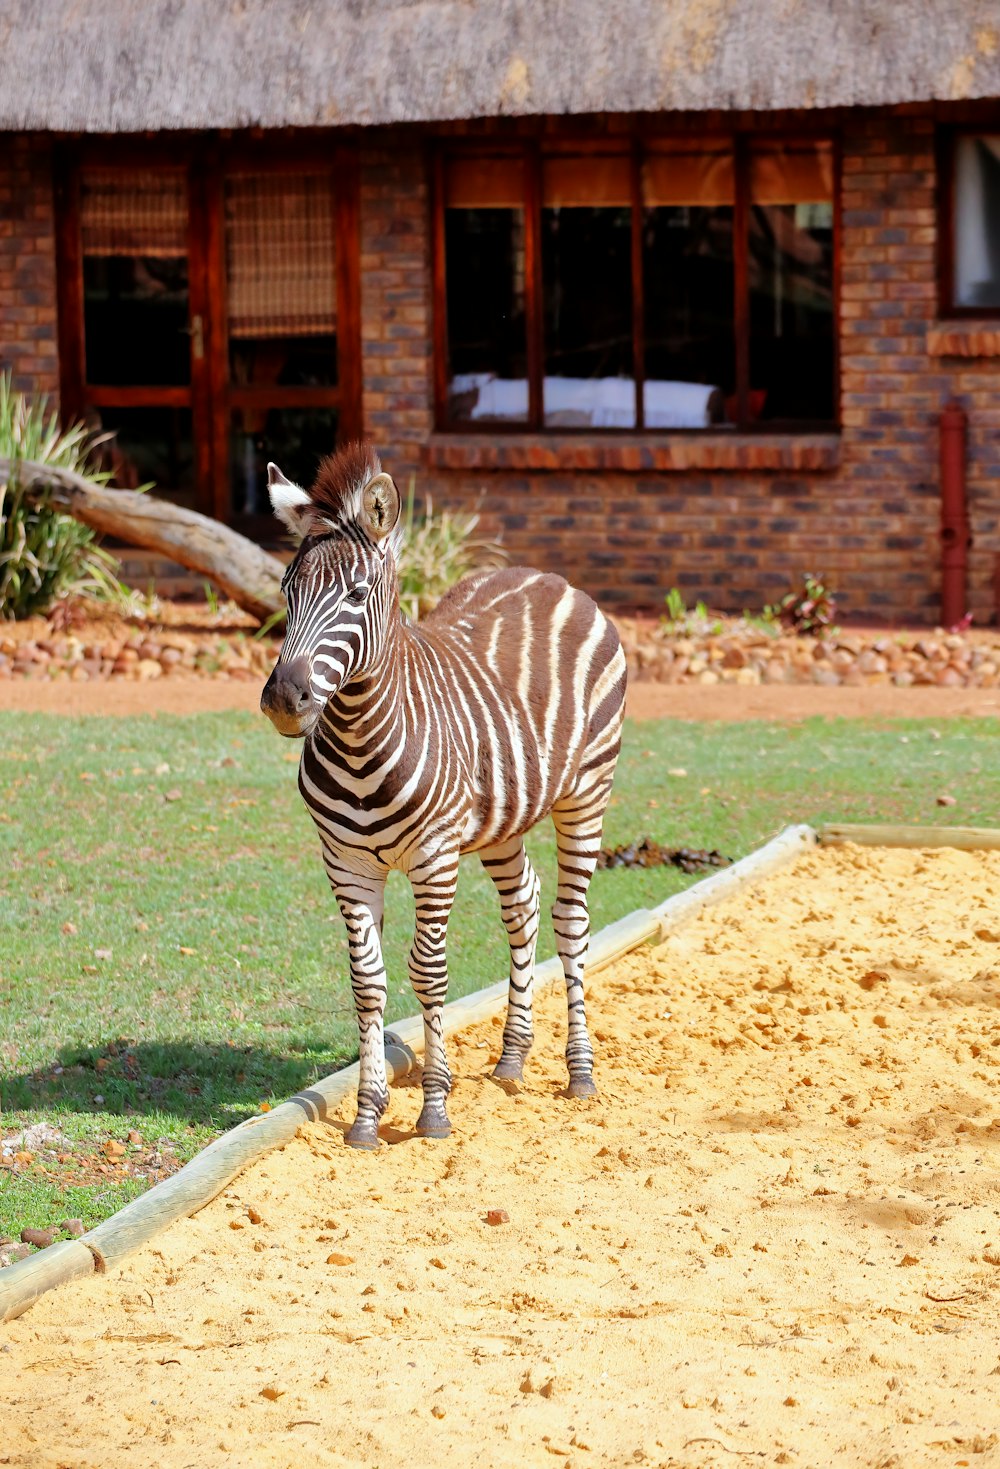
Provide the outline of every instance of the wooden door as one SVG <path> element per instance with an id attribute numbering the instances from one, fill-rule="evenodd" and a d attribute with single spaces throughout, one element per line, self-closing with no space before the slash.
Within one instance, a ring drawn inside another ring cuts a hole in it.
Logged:
<path id="1" fill-rule="evenodd" d="M 294 482 L 310 484 L 320 457 L 359 432 L 356 210 L 351 162 L 326 150 L 294 158 L 245 151 L 224 156 L 209 186 L 212 242 L 209 255 L 211 352 L 210 373 L 214 429 L 215 513 L 252 533 L 274 533 L 266 489 L 266 464 L 273 459 Z"/>
<path id="2" fill-rule="evenodd" d="M 289 154 L 263 145 L 223 151 L 197 141 L 169 150 L 137 143 L 94 145 L 65 156 L 60 173 L 59 271 L 62 406 L 65 418 L 82 418 L 96 433 L 107 435 L 99 450 L 102 462 L 122 487 L 152 482 L 157 494 L 239 526 L 249 534 L 272 540 L 276 534 L 266 497 L 266 462 L 273 458 L 290 477 L 309 484 L 320 457 L 360 432 L 360 386 L 356 169 L 348 151 L 325 148 Z"/>

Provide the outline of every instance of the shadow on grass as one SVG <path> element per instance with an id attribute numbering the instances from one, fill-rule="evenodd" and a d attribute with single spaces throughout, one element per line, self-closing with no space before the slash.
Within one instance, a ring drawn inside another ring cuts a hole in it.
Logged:
<path id="1" fill-rule="evenodd" d="M 31 1071 L 0 1077 L 0 1104 L 3 1114 L 45 1113 L 50 1115 L 109 1116 L 173 1115 L 181 1122 L 221 1130 L 257 1112 L 262 1102 L 282 1101 L 356 1058 L 356 1051 L 333 1048 L 325 1050 L 287 1045 L 280 1050 L 180 1041 L 150 1043 L 125 1038 L 102 1048 L 67 1046 L 50 1062 Z"/>

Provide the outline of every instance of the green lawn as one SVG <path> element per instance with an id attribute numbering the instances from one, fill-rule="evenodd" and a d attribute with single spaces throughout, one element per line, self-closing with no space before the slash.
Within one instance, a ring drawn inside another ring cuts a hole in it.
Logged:
<path id="1" fill-rule="evenodd" d="M 80 720 L 3 713 L 0 726 L 0 1136 L 44 1120 L 70 1140 L 62 1165 L 0 1167 L 0 1233 L 78 1213 L 90 1224 L 146 1185 L 101 1152 L 109 1138 L 122 1141 L 147 1171 L 188 1157 L 215 1133 L 353 1058 L 356 1039 L 342 928 L 319 862 L 317 839 L 296 793 L 294 751 L 259 718 L 234 713 L 183 718 Z M 955 720 L 934 730 L 925 723 L 692 726 L 674 722 L 629 726 L 606 832 L 609 844 L 646 834 L 668 845 L 710 846 L 740 857 L 795 819 L 997 824 L 1000 793 L 993 720 Z M 472 859 L 465 865 L 450 933 L 452 995 L 468 993 L 506 974 L 506 949 L 493 889 Z M 692 882 L 676 870 L 598 872 L 591 893 L 595 928 Z M 405 880 L 391 880 L 385 926 L 392 1020 L 415 1010 L 404 969 L 411 910 Z M 554 846 L 547 823 L 531 840 L 532 854 L 551 902 Z M 540 956 L 552 953 L 551 929 L 544 925 Z M 957 798 L 953 807 L 935 804 L 944 792 Z"/>

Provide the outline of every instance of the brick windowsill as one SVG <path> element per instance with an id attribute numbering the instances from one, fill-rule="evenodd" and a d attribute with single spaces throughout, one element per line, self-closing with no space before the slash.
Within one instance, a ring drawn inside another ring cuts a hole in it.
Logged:
<path id="1" fill-rule="evenodd" d="M 645 435 L 472 434 L 438 433 L 431 436 L 427 448 L 427 465 L 438 470 L 522 471 L 684 472 L 694 470 L 727 471 L 826 471 L 836 469 L 840 461 L 840 437 L 836 434 L 736 434 L 726 432 L 652 437 Z"/>
<path id="2" fill-rule="evenodd" d="M 930 356 L 950 356 L 980 358 L 1000 356 L 1000 320 L 956 321 L 934 323 L 928 327 L 926 342 L 927 351 Z"/>

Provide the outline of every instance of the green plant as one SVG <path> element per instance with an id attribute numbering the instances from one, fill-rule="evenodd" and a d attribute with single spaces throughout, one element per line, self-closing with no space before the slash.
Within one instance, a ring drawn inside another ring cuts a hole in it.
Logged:
<path id="1" fill-rule="evenodd" d="M 671 632 L 694 636 L 716 636 L 724 630 L 724 624 L 721 618 L 711 614 L 704 601 L 698 600 L 693 609 L 688 609 L 681 592 L 677 587 L 672 587 L 665 596 L 666 611 L 664 621 L 666 626 Z"/>
<path id="2" fill-rule="evenodd" d="M 432 609 L 452 584 L 471 571 L 479 568 L 501 566 L 508 559 L 499 542 L 476 534 L 480 518 L 478 513 L 452 512 L 447 510 L 435 512 L 431 498 L 427 497 L 422 515 L 416 515 L 414 485 L 411 478 L 403 524 L 403 541 L 398 563 L 401 607 L 415 621 Z"/>
<path id="3" fill-rule="evenodd" d="M 117 561 L 98 545 L 94 531 L 54 508 L 46 491 L 33 491 L 30 501 L 18 480 L 17 464 L 25 460 L 67 469 L 103 485 L 109 476 L 88 468 L 94 442 L 80 423 L 62 431 L 55 411 L 49 412 L 44 398 L 34 402 L 12 391 L 9 374 L 0 376 L 0 457 L 11 460 L 6 482 L 0 481 L 0 618 L 9 620 L 47 614 L 55 604 L 69 597 L 88 596 L 104 600 L 117 600 L 124 592 L 116 577 Z"/>
<path id="4" fill-rule="evenodd" d="M 764 607 L 764 619 L 776 620 L 800 633 L 808 634 L 821 632 L 832 628 L 836 607 L 836 598 L 820 577 L 806 572 L 800 585 L 791 590 L 775 604 Z"/>

